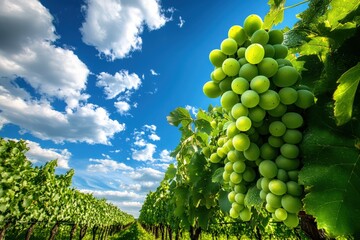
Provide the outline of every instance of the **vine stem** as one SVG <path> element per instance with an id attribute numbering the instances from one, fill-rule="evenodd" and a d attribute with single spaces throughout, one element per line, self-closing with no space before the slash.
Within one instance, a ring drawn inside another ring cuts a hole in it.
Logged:
<path id="1" fill-rule="evenodd" d="M 289 6 L 283 8 L 284 10 L 296 7 L 302 4 L 309 2 L 311 0 L 304 0 L 304 1 L 297 3 L 293 5 Z"/>

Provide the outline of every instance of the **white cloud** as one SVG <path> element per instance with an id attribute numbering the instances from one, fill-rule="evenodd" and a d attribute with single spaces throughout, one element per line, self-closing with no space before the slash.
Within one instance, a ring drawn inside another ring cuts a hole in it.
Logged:
<path id="1" fill-rule="evenodd" d="M 153 133 L 149 135 L 148 138 L 152 140 L 152 141 L 156 141 L 160 140 L 160 137 L 157 135 Z"/>
<path id="2" fill-rule="evenodd" d="M 2 36 L 0 42 L 0 70 L 1 76 L 10 78 L 21 77 L 44 97 L 54 97 L 64 100 L 69 108 L 73 108 L 77 106 L 80 100 L 86 100 L 89 96 L 82 92 L 86 87 L 87 78 L 90 72 L 86 65 L 76 56 L 72 50 L 57 47 L 51 44 L 58 38 L 55 33 L 55 29 L 52 23 L 53 19 L 49 12 L 39 1 L 33 0 L 25 1 L 16 0 L 12 1 L 0 1 L 0 35 Z"/>
<path id="3" fill-rule="evenodd" d="M 178 24 L 179 28 L 182 28 L 185 22 L 185 21 L 180 15 L 179 17 L 179 23 Z"/>
<path id="4" fill-rule="evenodd" d="M 141 34 L 145 25 L 151 30 L 160 29 L 168 20 L 164 15 L 158 0 L 87 0 L 86 4 L 83 8 L 85 15 L 85 21 L 80 29 L 84 43 L 93 46 L 104 56 L 110 60 L 127 57 L 132 51 L 140 50 L 142 46 L 142 41 Z"/>
<path id="5" fill-rule="evenodd" d="M 146 136 L 148 137 L 147 138 L 153 141 L 157 141 L 161 139 L 160 138 L 156 133 L 156 129 L 157 129 L 156 125 L 149 125 L 147 124 L 142 127 L 143 131 L 138 131 L 136 128 L 134 131 L 134 148 L 131 148 L 132 154 L 132 159 L 139 161 L 155 161 L 154 155 L 156 151 L 157 146 L 154 144 L 150 143 L 146 140 Z"/>
<path id="6" fill-rule="evenodd" d="M 35 163 L 45 164 L 46 162 L 57 159 L 58 167 L 66 169 L 70 169 L 68 163 L 72 155 L 67 149 L 44 148 L 41 147 L 39 143 L 28 140 L 26 140 L 27 145 L 29 149 L 26 153 L 27 158 L 32 162 Z"/>
<path id="7" fill-rule="evenodd" d="M 126 114 L 130 109 L 132 107 L 129 105 L 130 104 L 124 101 L 117 101 L 119 102 L 115 102 L 114 105 L 116 107 L 117 111 L 118 112 L 122 115 Z"/>
<path id="8" fill-rule="evenodd" d="M 193 115 L 197 115 L 198 111 L 199 110 L 195 107 L 188 105 L 186 105 L 185 108 L 186 109 L 192 113 Z"/>
<path id="9" fill-rule="evenodd" d="M 156 76 L 161 75 L 154 70 L 155 69 L 150 69 L 150 71 L 151 75 Z"/>
<path id="10" fill-rule="evenodd" d="M 88 165 L 87 170 L 91 172 L 102 172 L 104 173 L 111 172 L 119 170 L 122 171 L 126 171 L 133 170 L 133 168 L 126 165 L 127 164 L 117 162 L 117 161 L 109 159 L 90 159 L 90 162 L 95 162 L 95 164 L 92 164 Z"/>
<path id="11" fill-rule="evenodd" d="M 142 168 L 138 168 L 129 174 L 129 177 L 132 179 L 139 180 L 137 181 L 149 182 L 160 181 L 164 177 L 164 173 L 158 170 L 148 167 L 144 167 Z"/>
<path id="12" fill-rule="evenodd" d="M 117 133 L 125 130 L 125 124 L 121 124 L 116 120 L 111 120 L 108 113 L 105 109 L 92 104 L 88 104 L 80 106 L 73 110 L 64 113 L 54 110 L 48 101 L 26 100 L 13 95 L 12 89 L 7 89 L 0 85 L 0 117 L 5 120 L 21 127 L 23 133 L 28 132 L 37 137 L 43 140 L 51 140 L 55 142 L 62 142 L 66 141 L 73 142 L 86 142 L 92 144 L 98 143 L 110 145 L 110 139 Z"/>
<path id="13" fill-rule="evenodd" d="M 156 151 L 156 145 L 149 143 L 145 143 L 143 148 L 139 149 L 136 149 L 132 148 L 132 159 L 139 161 L 154 161 L 154 160 L 153 156 Z"/>
<path id="14" fill-rule="evenodd" d="M 165 149 L 163 150 L 162 150 L 160 154 L 160 159 L 158 159 L 162 162 L 171 162 L 175 160 L 174 158 L 170 156 L 171 152 Z"/>
<path id="15" fill-rule="evenodd" d="M 110 74 L 105 72 L 101 72 L 97 77 L 98 80 L 97 85 L 99 87 L 104 87 L 104 90 L 107 97 L 107 99 L 112 99 L 116 97 L 120 94 L 132 89 L 137 90 L 139 87 L 141 83 L 141 79 L 139 78 L 137 74 L 133 73 L 129 74 L 130 73 L 126 70 L 121 70 L 118 72 L 114 74 L 116 75 L 112 75 Z"/>

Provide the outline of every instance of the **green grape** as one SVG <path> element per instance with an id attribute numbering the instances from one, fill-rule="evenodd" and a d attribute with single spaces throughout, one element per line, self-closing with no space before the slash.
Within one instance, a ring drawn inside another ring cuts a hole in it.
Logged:
<path id="1" fill-rule="evenodd" d="M 246 165 L 244 161 L 240 160 L 236 161 L 235 161 L 232 166 L 233 170 L 234 171 L 238 173 L 243 173 L 246 169 Z"/>
<path id="2" fill-rule="evenodd" d="M 237 94 L 230 90 L 230 91 L 225 92 L 221 97 L 220 102 L 221 102 L 221 106 L 227 110 L 227 111 L 231 111 L 231 109 L 235 104 L 239 102 L 239 98 Z"/>
<path id="3" fill-rule="evenodd" d="M 262 190 L 263 190 L 268 193 L 270 192 L 269 187 L 268 188 L 269 182 L 272 180 L 269 178 L 263 177 L 265 178 L 262 178 L 261 182 L 261 186 Z"/>
<path id="4" fill-rule="evenodd" d="M 254 32 L 262 28 L 263 22 L 260 16 L 259 16 L 255 14 L 251 14 L 244 20 L 243 27 L 246 33 L 250 38 Z"/>
<path id="5" fill-rule="evenodd" d="M 239 49 L 238 47 L 237 54 L 237 55 L 239 59 L 244 58 L 245 58 L 245 54 L 246 48 L 244 47 L 240 47 Z"/>
<path id="6" fill-rule="evenodd" d="M 266 192 L 263 190 L 261 190 L 259 194 L 261 199 L 265 201 L 266 199 L 267 192 Z"/>
<path id="7" fill-rule="evenodd" d="M 288 172 L 283 169 L 278 169 L 277 175 L 276 178 L 284 182 L 287 182 L 289 178 L 287 173 Z"/>
<path id="8" fill-rule="evenodd" d="M 250 161 L 254 161 L 258 159 L 260 156 L 260 150 L 256 143 L 250 143 L 250 146 L 244 151 L 244 155 L 246 159 Z"/>
<path id="9" fill-rule="evenodd" d="M 250 82 L 251 80 L 252 79 L 258 75 L 258 70 L 257 66 L 250 63 L 246 63 L 242 65 L 241 66 L 239 72 L 239 77 L 243 77 L 244 78 Z"/>
<path id="10" fill-rule="evenodd" d="M 297 214 L 288 213 L 287 216 L 287 218 L 283 221 L 286 226 L 290 228 L 294 228 L 298 226 L 299 224 L 299 219 L 297 215 Z"/>
<path id="11" fill-rule="evenodd" d="M 269 189 L 271 192 L 272 193 L 279 196 L 285 194 L 287 192 L 287 188 L 286 184 L 282 181 L 277 179 L 274 179 L 269 182 Z M 230 178 L 231 180 L 231 175 Z"/>
<path id="12" fill-rule="evenodd" d="M 215 81 L 209 81 L 205 83 L 203 87 L 203 92 L 207 97 L 212 98 L 216 98 L 220 96 L 221 94 L 221 89 L 219 88 L 219 84 L 214 82 Z"/>
<path id="13" fill-rule="evenodd" d="M 310 107 L 314 104 L 314 97 L 313 93 L 307 90 L 298 90 L 297 93 L 298 93 L 298 97 L 296 103 L 295 101 L 295 105 L 299 107 L 299 108 L 306 109 Z"/>
<path id="14" fill-rule="evenodd" d="M 241 102 L 245 107 L 252 108 L 258 105 L 260 100 L 258 93 L 252 90 L 246 90 L 241 96 Z"/>
<path id="15" fill-rule="evenodd" d="M 278 167 L 279 168 L 283 169 L 287 171 L 295 170 L 298 169 L 299 165 L 300 165 L 300 161 L 297 159 L 290 159 L 285 157 L 281 155 L 280 155 L 276 158 L 275 162 Z"/>
<path id="16" fill-rule="evenodd" d="M 209 159 L 211 161 L 209 162 L 216 163 L 220 162 L 222 158 L 220 156 L 219 157 L 217 153 L 212 153 Z"/>
<path id="17" fill-rule="evenodd" d="M 247 192 L 247 188 L 245 184 L 240 183 L 240 184 L 235 185 L 234 190 L 236 193 L 241 193 L 245 194 Z"/>
<path id="18" fill-rule="evenodd" d="M 220 147 L 218 147 L 216 152 L 218 156 L 222 159 L 227 155 L 227 153 L 224 148 Z"/>
<path id="19" fill-rule="evenodd" d="M 269 43 L 274 45 L 275 44 L 281 44 L 283 42 L 284 38 L 284 36 L 281 30 L 272 30 L 268 32 L 269 36 Z"/>
<path id="20" fill-rule="evenodd" d="M 250 81 L 250 88 L 255 91 L 259 94 L 266 92 L 269 88 L 270 87 L 270 83 L 269 79 L 266 76 L 260 75 L 255 77 Z"/>
<path id="21" fill-rule="evenodd" d="M 240 116 L 236 121 L 236 125 L 237 129 L 240 129 L 238 130 L 245 132 L 243 131 L 248 131 L 251 127 L 252 123 L 249 117 L 245 116 Z"/>
<path id="22" fill-rule="evenodd" d="M 233 145 L 235 149 L 239 151 L 243 151 L 247 150 L 250 146 L 250 141 L 249 137 L 245 134 L 244 133 L 240 133 L 234 136 L 232 142 L 233 140 Z"/>
<path id="23" fill-rule="evenodd" d="M 222 69 L 225 74 L 229 76 L 234 76 L 238 75 L 240 68 L 240 63 L 234 58 L 228 58 L 223 62 L 222 67 Z"/>
<path id="24" fill-rule="evenodd" d="M 238 77 L 234 79 L 233 80 L 231 83 L 231 88 L 234 92 L 238 94 L 242 94 L 247 90 L 248 90 L 250 85 L 248 80 L 245 80 L 247 79 L 240 77 Z"/>
<path id="25" fill-rule="evenodd" d="M 239 58 L 238 62 L 240 63 L 240 66 L 242 66 L 246 64 L 247 63 L 248 63 L 245 57 L 245 53 L 244 51 L 244 56 L 240 58 Z"/>
<path id="26" fill-rule="evenodd" d="M 267 44 L 269 40 L 269 36 L 268 32 L 263 29 L 260 29 L 256 31 L 252 34 L 251 38 L 251 42 L 253 43 L 257 43 L 262 45 L 266 45 Z"/>
<path id="27" fill-rule="evenodd" d="M 287 193 L 293 196 L 298 197 L 302 196 L 303 192 L 303 190 L 302 186 L 297 183 L 298 182 L 293 181 L 289 181 L 286 183 L 287 187 Z"/>
<path id="28" fill-rule="evenodd" d="M 280 220 L 280 221 L 284 221 L 287 218 L 288 214 L 286 210 L 282 208 L 277 208 L 274 213 L 275 213 L 276 218 Z"/>
<path id="29" fill-rule="evenodd" d="M 245 57 L 248 62 L 252 64 L 256 64 L 260 63 L 263 59 L 265 55 L 265 51 L 263 46 L 262 45 L 257 43 L 253 43 L 248 47 L 247 48 L 245 52 Z"/>
<path id="30" fill-rule="evenodd" d="M 233 170 L 233 163 L 231 162 L 227 162 L 224 167 L 224 170 L 229 173 L 231 173 Z"/>
<path id="31" fill-rule="evenodd" d="M 225 78 L 226 76 L 226 75 L 223 71 L 221 67 L 219 67 L 215 69 L 212 73 L 212 80 L 218 82 L 219 82 Z"/>
<path id="32" fill-rule="evenodd" d="M 231 90 L 231 85 L 233 78 L 231 77 L 225 77 L 224 79 L 219 82 L 219 87 L 222 93 L 227 91 Z"/>
<path id="33" fill-rule="evenodd" d="M 236 172 L 232 172 L 230 175 L 230 181 L 235 184 L 239 184 L 242 180 L 242 175 Z"/>
<path id="34" fill-rule="evenodd" d="M 239 212 L 244 209 L 245 206 L 242 204 L 236 203 L 238 202 L 234 202 L 232 203 L 232 207 L 236 212 L 240 213 Z"/>
<path id="35" fill-rule="evenodd" d="M 242 160 L 242 161 L 245 160 L 245 156 L 244 158 L 243 153 L 238 151 L 234 149 L 234 150 L 229 151 L 227 155 L 227 157 L 229 161 L 234 163 L 234 162 Z"/>
<path id="36" fill-rule="evenodd" d="M 228 139 L 224 145 L 223 146 L 223 147 L 226 151 L 227 153 L 232 150 L 234 150 L 234 148 L 232 144 L 232 139 Z"/>
<path id="37" fill-rule="evenodd" d="M 261 108 L 262 107 L 257 106 L 256 107 L 248 109 L 248 117 L 253 121 L 258 122 L 262 121 L 265 117 L 266 115 L 266 111 Z"/>
<path id="38" fill-rule="evenodd" d="M 221 43 L 220 48 L 223 53 L 227 55 L 232 55 L 236 53 L 238 48 L 238 44 L 237 43 L 234 39 L 230 38 L 225 38 Z"/>
<path id="39" fill-rule="evenodd" d="M 270 110 L 274 109 L 278 106 L 280 102 L 280 98 L 277 92 L 276 92 L 272 90 L 267 90 L 267 91 L 261 94 L 260 93 L 259 106 L 265 110 Z"/>
<path id="40" fill-rule="evenodd" d="M 275 54 L 275 50 L 273 46 L 270 44 L 266 44 L 264 47 L 265 55 L 264 53 L 264 58 L 273 58 Z"/>
<path id="41" fill-rule="evenodd" d="M 240 214 L 239 215 L 241 220 L 244 221 L 250 221 L 251 217 L 251 215 L 252 215 L 250 210 L 246 207 L 240 212 Z"/>
<path id="42" fill-rule="evenodd" d="M 294 129 L 298 128 L 302 126 L 304 121 L 302 117 L 299 113 L 293 112 L 288 112 L 283 115 L 281 120 L 285 125 L 286 127 L 290 129 Z"/>
<path id="43" fill-rule="evenodd" d="M 298 157 L 299 153 L 299 147 L 297 145 L 293 144 L 285 143 L 280 148 L 280 152 L 284 157 L 292 159 Z"/>
<path id="44" fill-rule="evenodd" d="M 277 73 L 278 69 L 278 65 L 277 61 L 272 58 L 268 57 L 265 57 L 260 63 L 259 62 L 257 66 L 258 68 L 258 73 L 261 75 L 263 75 L 269 78 L 270 77 L 274 76 Z"/>
<path id="45" fill-rule="evenodd" d="M 230 217 L 234 218 L 238 218 L 239 217 L 239 213 L 235 208 L 231 208 L 229 213 Z"/>
<path id="46" fill-rule="evenodd" d="M 269 127 L 269 131 L 272 136 L 279 137 L 285 134 L 286 130 L 286 126 L 283 122 L 279 121 L 275 121 L 271 123 L 270 123 Z"/>
<path id="47" fill-rule="evenodd" d="M 272 161 L 270 160 L 264 160 L 260 163 L 259 168 L 259 170 L 260 174 L 266 178 L 270 178 L 269 179 L 273 178 L 277 175 L 278 171 L 277 165 Z"/>
<path id="48" fill-rule="evenodd" d="M 295 103 L 298 97 L 298 92 L 293 88 L 289 87 L 285 87 L 281 89 L 280 88 L 279 94 L 281 103 L 286 104 L 284 105 L 289 105 Z"/>
<path id="49" fill-rule="evenodd" d="M 268 212 L 273 213 L 276 211 L 276 208 L 273 208 L 270 204 L 266 203 L 265 208 Z"/>
<path id="50" fill-rule="evenodd" d="M 290 180 L 297 182 L 298 180 L 299 171 L 297 170 L 292 170 L 287 172 Z"/>
<path id="51" fill-rule="evenodd" d="M 254 181 L 256 177 L 256 173 L 254 169 L 251 167 L 247 167 L 245 171 L 242 176 L 244 181 L 248 182 L 252 182 Z"/>
<path id="52" fill-rule="evenodd" d="M 267 204 L 268 204 L 272 207 L 276 209 L 281 207 L 282 205 L 281 206 L 281 201 L 282 197 L 274 194 L 270 192 L 266 195 L 266 200 Z"/>
<path id="53" fill-rule="evenodd" d="M 287 212 L 297 214 L 302 208 L 302 204 L 301 200 L 297 197 L 292 196 L 288 194 L 287 194 L 283 196 L 282 196 L 281 200 L 281 204 L 282 206 Z"/>
<path id="54" fill-rule="evenodd" d="M 286 57 L 288 53 L 288 49 L 285 45 L 279 44 L 274 44 L 273 46 L 275 50 L 275 53 L 274 58 L 277 59 L 281 59 L 286 58 Z"/>
<path id="55" fill-rule="evenodd" d="M 244 204 L 245 194 L 241 193 L 237 193 L 235 196 L 235 199 L 236 203 L 243 205 Z"/>
<path id="56" fill-rule="evenodd" d="M 209 158 L 211 154 L 211 150 L 210 147 L 203 147 L 202 150 L 202 152 L 204 155 L 205 156 L 208 158 Z"/>
<path id="57" fill-rule="evenodd" d="M 267 142 L 263 144 L 262 145 L 260 148 L 260 156 L 262 159 L 273 160 L 278 156 L 278 150 L 272 146 Z"/>
<path id="58" fill-rule="evenodd" d="M 287 106 L 281 103 L 279 103 L 277 107 L 273 109 L 266 111 L 268 112 L 270 116 L 275 117 L 280 117 L 284 115 L 287 111 Z"/>
<path id="59" fill-rule="evenodd" d="M 247 36 L 244 29 L 240 26 L 239 25 L 235 25 L 231 27 L 228 32 L 228 37 L 234 39 L 240 47 L 243 43 L 247 40 Z"/>
<path id="60" fill-rule="evenodd" d="M 229 182 L 230 180 L 230 175 L 231 173 L 224 171 L 222 175 L 223 176 L 223 180 L 226 182 Z"/>
<path id="61" fill-rule="evenodd" d="M 235 122 L 231 122 L 233 123 L 230 123 L 227 127 L 226 135 L 231 138 L 238 134 L 240 132 L 238 128 L 237 127 Z"/>
<path id="62" fill-rule="evenodd" d="M 294 67 L 286 66 L 279 68 L 275 75 L 274 75 L 272 79 L 274 84 L 279 87 L 289 87 L 295 84 L 297 81 L 299 77 L 299 74 Z"/>
<path id="63" fill-rule="evenodd" d="M 237 119 L 242 116 L 247 116 L 249 111 L 248 112 L 248 108 L 246 107 L 241 103 L 237 103 L 232 107 L 231 112 L 231 116 L 232 114 L 233 118 Z"/>
<path id="64" fill-rule="evenodd" d="M 276 60 L 278 64 L 279 68 L 286 66 L 288 66 L 293 67 L 293 66 L 290 60 L 286 59 L 283 59 L 280 58 L 276 59 Z"/>
<path id="65" fill-rule="evenodd" d="M 215 49 L 211 51 L 209 55 L 209 59 L 212 64 L 216 67 L 221 67 L 223 62 L 227 57 L 222 51 L 218 49 Z"/>
<path id="66" fill-rule="evenodd" d="M 261 181 L 263 177 L 261 177 L 257 179 L 256 185 L 257 189 L 261 190 Z"/>
<path id="67" fill-rule="evenodd" d="M 233 203 L 234 201 L 235 203 L 235 198 L 236 192 L 235 191 L 231 191 L 230 193 L 229 191 L 228 198 L 229 202 Z"/>
<path id="68" fill-rule="evenodd" d="M 268 142 L 272 147 L 276 148 L 280 148 L 282 146 L 284 142 L 283 142 L 282 138 L 271 135 L 270 137 L 269 135 Z"/>

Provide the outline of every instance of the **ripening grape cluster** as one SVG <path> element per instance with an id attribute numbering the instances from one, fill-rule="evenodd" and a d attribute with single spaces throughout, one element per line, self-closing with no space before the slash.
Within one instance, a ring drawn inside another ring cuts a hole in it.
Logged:
<path id="1" fill-rule="evenodd" d="M 300 167 L 299 144 L 302 139 L 302 129 L 304 122 L 301 112 L 314 103 L 314 95 L 303 85 L 299 85 L 300 75 L 289 60 L 285 59 L 289 53 L 286 46 L 282 44 L 284 37 L 280 30 L 266 30 L 262 29 L 263 21 L 258 15 L 252 14 L 245 19 L 243 26 L 236 25 L 231 27 L 228 32 L 228 37 L 221 42 L 219 49 L 212 50 L 209 55 L 210 61 L 215 67 L 211 74 L 211 80 L 205 83 L 203 89 L 204 94 L 211 98 L 220 97 L 220 103 L 230 117 L 230 121 L 226 125 L 226 134 L 219 139 L 217 149 L 210 154 L 209 161 L 215 163 L 224 162 L 223 180 L 231 189 L 228 198 L 232 205 L 230 212 L 231 217 L 247 221 L 251 220 L 251 209 L 244 202 L 248 189 L 255 185 L 260 191 L 260 197 L 264 200 L 266 210 L 272 214 L 272 218 L 276 221 L 282 221 L 289 227 L 296 227 L 299 223 L 297 214 L 302 208 L 301 198 L 303 194 L 303 188 L 298 183 L 298 172 Z"/>

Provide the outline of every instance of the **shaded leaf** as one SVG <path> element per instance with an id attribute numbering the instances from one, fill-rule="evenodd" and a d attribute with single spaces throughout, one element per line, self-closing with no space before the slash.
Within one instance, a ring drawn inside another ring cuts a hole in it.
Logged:
<path id="1" fill-rule="evenodd" d="M 221 167 L 217 169 L 216 169 L 213 175 L 212 176 L 212 182 L 221 183 L 223 182 L 223 175 L 224 169 L 225 168 Z"/>
<path id="2" fill-rule="evenodd" d="M 262 205 L 263 201 L 260 197 L 260 190 L 255 186 L 253 186 L 249 188 L 244 200 L 244 204 L 247 206 L 251 206 L 260 207 Z"/>
<path id="3" fill-rule="evenodd" d="M 230 193 L 224 190 L 220 190 L 219 193 L 218 202 L 219 200 L 219 206 L 222 211 L 228 213 L 230 211 L 231 205 L 230 201 L 228 199 L 228 194 Z"/>
<path id="4" fill-rule="evenodd" d="M 346 123 L 351 119 L 354 99 L 360 80 L 360 62 L 357 65 L 351 68 L 347 71 L 339 78 L 337 82 L 339 84 L 336 90 L 333 95 L 333 99 L 335 100 L 334 115 L 336 119 L 337 125 L 342 125 Z"/>

